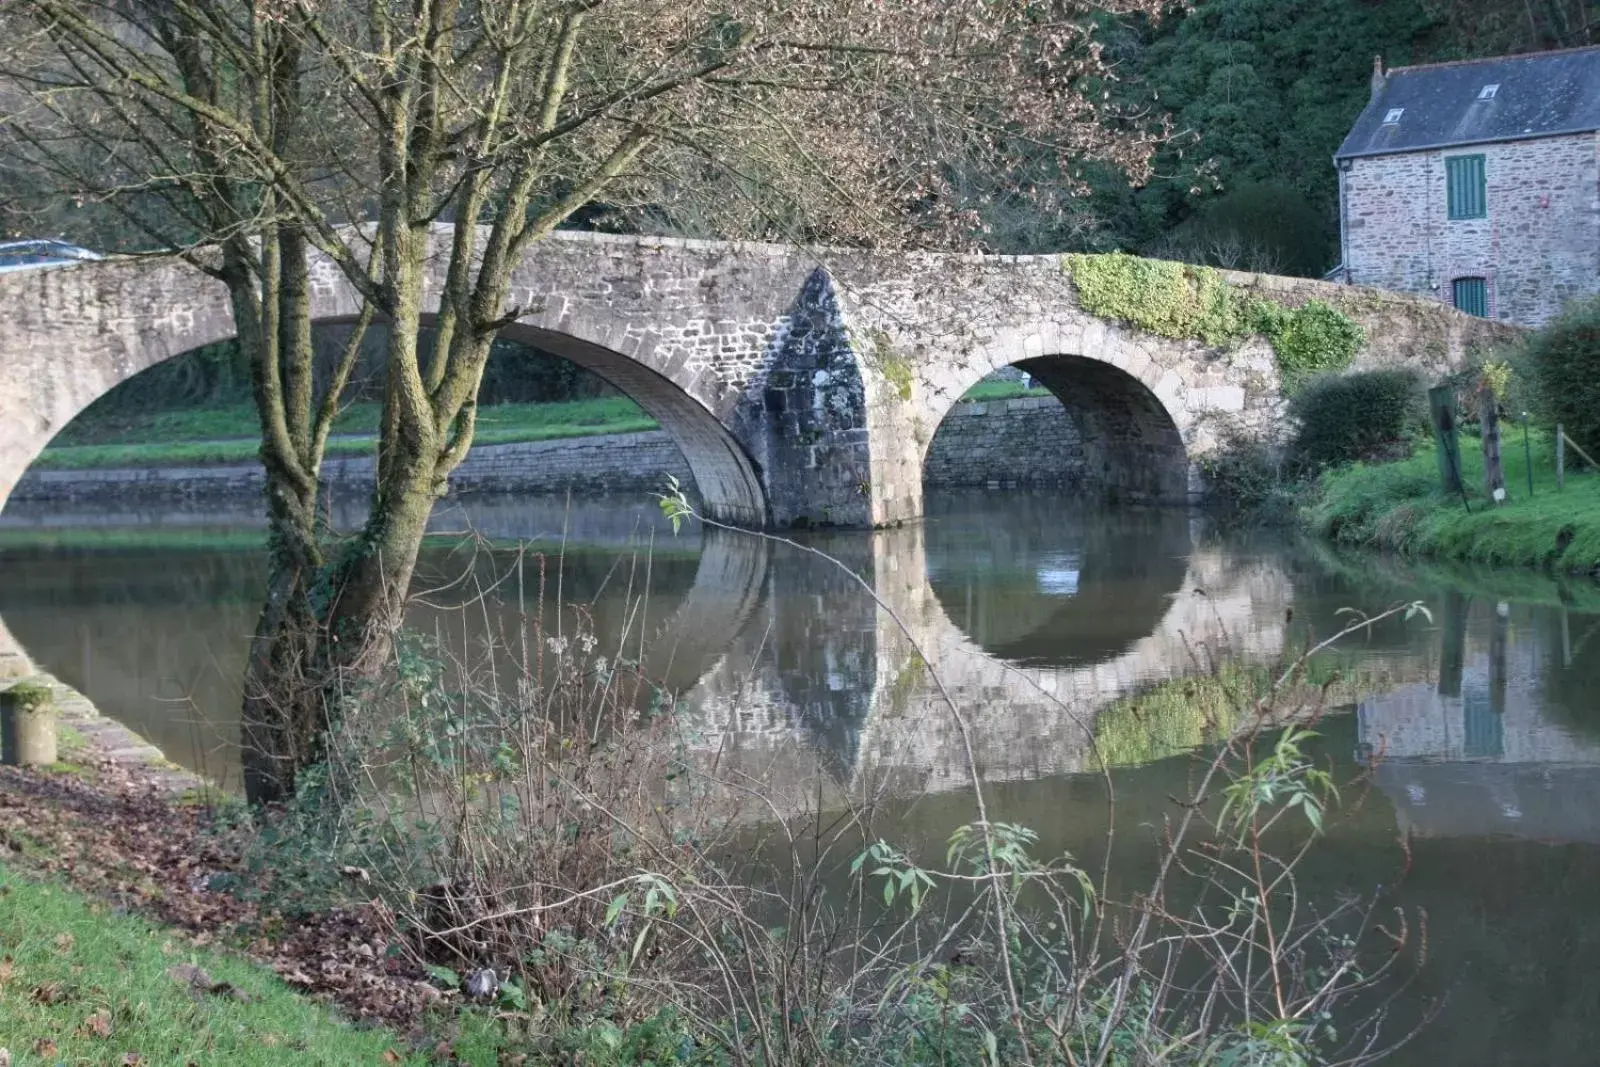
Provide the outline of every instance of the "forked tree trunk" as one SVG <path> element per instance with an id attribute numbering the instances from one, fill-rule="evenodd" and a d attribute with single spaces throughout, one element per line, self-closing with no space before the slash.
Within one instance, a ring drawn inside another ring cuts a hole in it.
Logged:
<path id="1" fill-rule="evenodd" d="M 300 772 L 326 759 L 331 739 L 352 704 L 350 697 L 382 672 L 391 659 L 393 639 L 403 622 L 406 597 L 432 510 L 457 451 L 445 447 L 420 367 L 418 348 L 425 237 L 412 232 L 397 239 L 386 261 L 386 281 L 396 296 L 385 355 L 388 374 L 371 511 L 360 533 L 323 554 L 324 532 L 317 529 L 316 471 L 321 459 L 314 446 L 304 452 L 301 467 L 274 461 L 273 449 L 265 447 L 271 556 L 268 596 L 253 636 L 241 713 L 245 796 L 253 803 L 275 803 L 293 797 Z M 258 382 L 258 403 L 264 411 L 287 406 L 292 451 L 301 451 L 308 433 L 293 420 L 309 404 L 307 395 L 293 396 L 296 382 L 310 381 L 310 333 L 294 325 L 306 323 L 303 287 L 290 284 L 276 294 L 281 304 L 283 387 L 274 395 L 269 374 Z M 468 366 L 487 358 L 490 337 L 461 336 L 452 355 Z M 282 276 L 292 280 L 297 271 L 286 267 Z M 303 258 L 303 244 L 289 251 Z"/>

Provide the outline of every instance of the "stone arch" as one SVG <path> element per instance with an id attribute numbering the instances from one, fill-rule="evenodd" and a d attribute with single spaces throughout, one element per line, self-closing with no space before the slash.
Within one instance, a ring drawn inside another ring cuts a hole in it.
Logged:
<path id="1" fill-rule="evenodd" d="M 933 431 L 922 444 L 924 461 L 937 431 L 961 396 L 993 371 L 1012 365 L 1026 372 L 1058 399 L 1077 428 L 1083 450 L 1083 486 L 1112 500 L 1157 503 L 1188 502 L 1195 481 L 1184 436 L 1191 427 L 1179 376 L 1166 371 L 1141 348 L 1131 352 L 1108 336 L 1099 346 L 1084 342 L 1085 355 L 1047 349 L 1038 334 L 1014 335 L 986 348 L 983 359 L 966 362 L 955 375 L 942 376 Z"/>
<path id="2" fill-rule="evenodd" d="M 179 262 L 109 261 L 0 275 L 0 354 L 0 498 L 0 508 L 21 476 L 51 439 L 92 402 L 122 382 L 170 358 L 235 336 L 226 289 Z M 767 522 L 767 503 L 757 468 L 719 416 L 720 401 L 682 361 L 653 358 L 650 333 L 591 308 L 578 312 L 562 301 L 527 301 L 531 312 L 504 333 L 594 371 L 640 403 L 676 441 L 696 479 L 703 509 L 711 518 L 749 526 Z M 315 273 L 312 318 L 318 324 L 348 322 L 358 310 L 353 291 L 328 263 Z M 431 289 L 428 301 L 436 306 L 437 289 Z"/>
<path id="3" fill-rule="evenodd" d="M 603 378 L 639 404 L 674 439 L 693 475 L 704 512 L 715 520 L 749 526 L 765 525 L 769 513 L 761 480 L 745 450 L 710 410 L 668 377 L 616 351 L 577 337 L 517 322 L 503 330 L 501 335 L 571 361 Z"/>

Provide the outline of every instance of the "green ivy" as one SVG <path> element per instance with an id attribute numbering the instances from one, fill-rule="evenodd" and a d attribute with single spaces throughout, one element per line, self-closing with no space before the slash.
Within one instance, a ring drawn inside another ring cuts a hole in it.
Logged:
<path id="1" fill-rule="evenodd" d="M 1200 339 L 1211 345 L 1221 345 L 1244 333 L 1241 303 L 1218 270 L 1169 261 L 1142 258 L 1121 253 L 1101 255 L 1069 254 L 1064 258 L 1084 308 L 1099 316 L 1128 321 L 1151 333 L 1175 339 Z"/>
<path id="2" fill-rule="evenodd" d="M 1292 390 L 1304 379 L 1314 374 L 1341 371 L 1349 367 L 1366 341 L 1365 332 L 1360 325 L 1336 309 L 1321 301 L 1313 299 L 1298 309 L 1288 309 L 1270 301 L 1255 299 L 1252 317 L 1256 331 L 1265 336 L 1272 345 L 1285 390 Z"/>
<path id="3" fill-rule="evenodd" d="M 1353 319 L 1322 301 L 1312 299 L 1300 308 L 1287 308 L 1271 300 L 1239 293 L 1216 269 L 1114 253 L 1103 255 L 1068 254 L 1063 259 L 1084 309 L 1097 316 L 1125 321 L 1160 336 L 1221 346 L 1251 334 L 1263 335 L 1272 345 L 1285 390 L 1292 390 L 1309 375 L 1347 369 L 1365 342 L 1365 331 Z"/>

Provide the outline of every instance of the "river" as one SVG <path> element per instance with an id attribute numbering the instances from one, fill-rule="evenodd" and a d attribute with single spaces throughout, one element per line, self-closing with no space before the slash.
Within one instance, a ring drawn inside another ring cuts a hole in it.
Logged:
<path id="1" fill-rule="evenodd" d="M 1371 788 L 1330 830 L 1304 870 L 1312 894 L 1375 893 L 1428 917 L 1429 958 L 1395 1010 L 1400 1023 L 1442 1008 L 1394 1062 L 1424 1064 L 1591 1063 L 1600 1010 L 1600 761 L 1600 593 L 1589 583 L 1406 565 L 1266 535 L 1230 534 L 1179 510 L 1093 511 L 1051 494 L 942 493 L 930 497 L 926 523 L 890 531 L 807 536 L 864 577 L 878 602 L 832 562 L 789 546 L 691 525 L 676 534 L 649 502 L 494 497 L 446 504 L 434 521 L 439 532 L 475 531 L 479 546 L 429 549 L 420 572 L 432 591 L 411 619 L 418 630 L 463 647 L 514 622 L 538 597 L 583 605 L 598 641 L 640 653 L 671 689 L 722 768 L 761 782 L 775 808 L 814 802 L 819 772 L 834 793 L 887 792 L 905 838 L 940 836 L 971 816 L 965 751 L 921 665 L 926 657 L 971 720 L 974 758 L 1000 817 L 1039 829 L 1042 849 L 1094 856 L 1108 805 L 1095 754 L 1096 718 L 1112 703 L 1229 657 L 1268 665 L 1343 626 L 1351 616 L 1419 599 L 1432 617 L 1388 620 L 1343 642 L 1340 663 L 1365 685 L 1320 723 L 1319 755 L 1347 778 L 1372 765 Z M 181 762 L 225 783 L 237 782 L 236 730 L 242 660 L 263 587 L 259 521 L 251 511 L 38 511 L 14 504 L 0 521 L 0 622 L 30 657 Z M 1193 758 L 1156 741 L 1118 749 L 1112 775 L 1122 825 L 1149 824 L 1185 786 Z"/>

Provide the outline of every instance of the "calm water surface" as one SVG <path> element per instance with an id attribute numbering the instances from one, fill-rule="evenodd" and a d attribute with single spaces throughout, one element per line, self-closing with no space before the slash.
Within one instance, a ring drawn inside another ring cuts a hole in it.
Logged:
<path id="1" fill-rule="evenodd" d="M 963 749 L 920 668 L 920 647 L 971 715 L 977 759 L 999 817 L 1038 828 L 1044 848 L 1095 856 L 1107 815 L 1106 789 L 1090 754 L 1096 715 L 1111 703 L 1225 655 L 1267 663 L 1339 628 L 1346 607 L 1371 612 L 1420 598 L 1433 618 L 1387 622 L 1344 643 L 1349 672 L 1371 682 L 1323 723 L 1322 751 L 1347 777 L 1374 763 L 1373 789 L 1332 824 L 1302 878 L 1312 895 L 1374 894 L 1428 914 L 1429 961 L 1395 1013 L 1413 1019 L 1443 997 L 1442 1012 L 1396 1062 L 1423 1064 L 1576 1064 L 1600 1062 L 1600 661 L 1600 592 L 1528 576 L 1414 568 L 1271 538 L 1230 537 L 1179 511 L 1090 512 L 1061 497 L 981 493 L 934 497 L 926 524 L 896 531 L 812 538 L 865 576 L 908 633 L 830 563 L 783 546 L 691 528 L 676 536 L 647 504 L 487 498 L 449 506 L 436 525 L 529 544 L 529 552 L 432 550 L 421 571 L 434 590 L 412 622 L 463 647 L 510 626 L 539 599 L 541 561 L 546 600 L 584 604 L 599 640 L 643 650 L 652 672 L 682 696 L 708 760 L 761 783 L 777 807 L 813 800 L 818 769 L 836 792 L 888 791 L 902 828 L 885 836 L 937 840 L 971 816 Z M 10 641 L 179 760 L 225 781 L 237 781 L 236 720 L 243 656 L 263 586 L 251 512 L 32 512 L 13 506 L 0 521 L 0 641 Z M 1149 828 L 1183 789 L 1194 762 L 1180 753 L 1116 768 L 1118 825 Z M 1115 861 L 1132 885 L 1153 857 L 1147 835 L 1124 831 Z M 474 613 L 458 606 L 496 578 L 505 579 Z"/>

